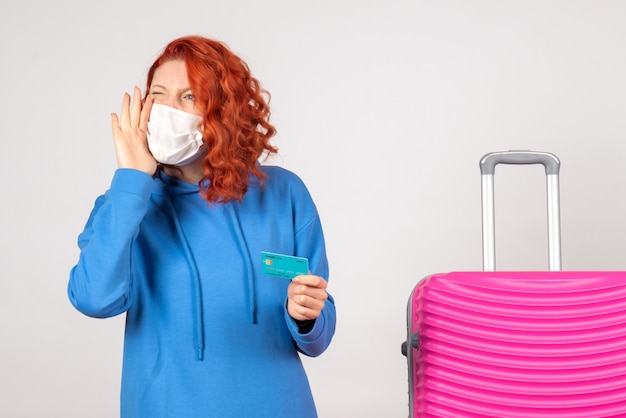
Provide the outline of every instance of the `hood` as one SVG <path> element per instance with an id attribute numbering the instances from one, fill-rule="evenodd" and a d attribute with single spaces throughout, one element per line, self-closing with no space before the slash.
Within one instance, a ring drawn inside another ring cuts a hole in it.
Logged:
<path id="1" fill-rule="evenodd" d="M 200 184 L 196 183 L 196 184 L 189 183 L 168 175 L 160 168 L 159 168 L 153 177 L 161 181 L 156 181 L 153 188 L 153 193 L 160 195 L 173 195 L 192 194 L 199 193 L 200 189 Z M 202 183 L 202 187 L 208 187 L 210 183 L 208 179 Z"/>

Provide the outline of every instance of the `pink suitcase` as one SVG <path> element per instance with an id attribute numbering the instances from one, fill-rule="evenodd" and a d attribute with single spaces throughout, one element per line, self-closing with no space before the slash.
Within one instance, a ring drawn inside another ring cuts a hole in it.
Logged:
<path id="1" fill-rule="evenodd" d="M 407 339 L 402 348 L 408 360 L 410 417 L 486 417 L 509 418 L 523 417 L 578 418 L 626 417 L 626 272 L 560 271 L 559 171 L 560 163 L 554 154 L 526 151 L 508 151 L 485 155 L 481 160 L 483 223 L 483 271 L 436 274 L 422 279 L 412 291 L 407 308 Z M 495 271 L 493 178 L 496 165 L 501 164 L 544 164 L 547 176 L 550 271 Z"/>

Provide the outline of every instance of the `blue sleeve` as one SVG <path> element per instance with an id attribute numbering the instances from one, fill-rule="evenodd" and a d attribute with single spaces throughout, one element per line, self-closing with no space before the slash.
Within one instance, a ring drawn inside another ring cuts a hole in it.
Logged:
<path id="1" fill-rule="evenodd" d="M 153 182 L 152 177 L 139 171 L 130 169 L 118 169 L 115 173 L 109 190 L 97 199 L 83 232 L 78 237 L 80 252 L 78 263 L 71 269 L 68 287 L 68 296 L 75 308 L 86 315 L 101 318 L 115 316 L 128 310 L 131 302 L 132 287 L 131 254 L 133 242 L 138 233 L 140 225 L 146 213 Z"/>
<path id="2" fill-rule="evenodd" d="M 329 270 L 322 227 L 317 211 L 307 191 L 299 200 L 300 204 L 295 209 L 307 213 L 314 213 L 296 232 L 295 239 L 295 255 L 308 258 L 310 273 L 323 277 L 327 282 L 329 278 Z M 336 320 L 336 312 L 334 298 L 328 293 L 328 298 L 320 315 L 315 321 L 312 328 L 304 334 L 300 334 L 300 328 L 297 323 L 288 313 L 285 305 L 285 318 L 291 334 L 300 352 L 308 356 L 314 357 L 323 353 L 329 345 L 335 332 Z M 308 202 L 308 208 L 300 207 Z M 298 214 L 294 218 L 298 223 Z"/>

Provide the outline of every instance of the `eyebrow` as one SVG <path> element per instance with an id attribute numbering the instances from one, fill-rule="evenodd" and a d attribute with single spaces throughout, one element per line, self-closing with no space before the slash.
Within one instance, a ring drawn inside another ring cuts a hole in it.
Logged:
<path id="1" fill-rule="evenodd" d="M 159 88 L 165 90 L 169 90 L 164 86 L 159 84 L 155 84 L 150 86 L 150 90 L 152 90 L 154 88 Z M 178 92 L 181 93 L 187 92 L 193 90 L 189 87 L 185 87 Z"/>

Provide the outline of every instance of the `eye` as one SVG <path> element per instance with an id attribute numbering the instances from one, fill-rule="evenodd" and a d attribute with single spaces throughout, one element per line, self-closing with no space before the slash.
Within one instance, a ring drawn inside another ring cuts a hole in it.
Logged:
<path id="1" fill-rule="evenodd" d="M 194 98 L 193 94 L 189 93 L 187 94 L 182 97 L 186 100 L 188 100 L 193 101 L 194 99 Z"/>

